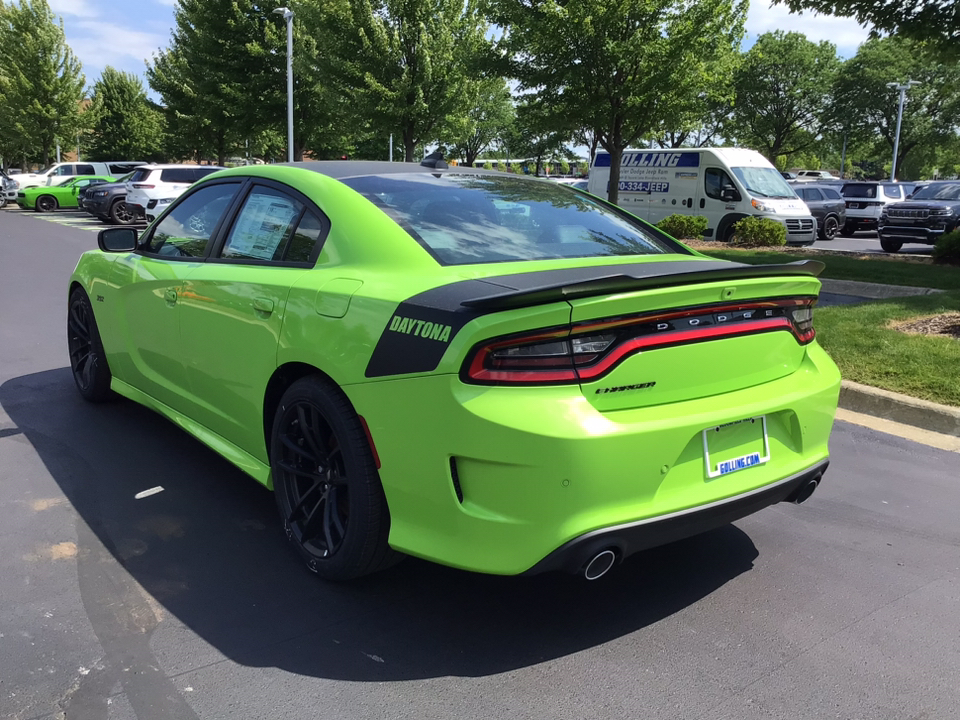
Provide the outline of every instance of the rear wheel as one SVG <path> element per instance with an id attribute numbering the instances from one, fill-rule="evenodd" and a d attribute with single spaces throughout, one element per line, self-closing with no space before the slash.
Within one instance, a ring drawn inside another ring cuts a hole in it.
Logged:
<path id="1" fill-rule="evenodd" d="M 844 237 L 853 237 L 855 233 L 855 228 L 850 223 L 846 223 L 839 231 L 839 234 Z"/>
<path id="2" fill-rule="evenodd" d="M 37 198 L 35 205 L 36 212 L 50 212 L 56 210 L 58 206 L 58 201 L 52 196 L 44 195 Z"/>
<path id="3" fill-rule="evenodd" d="M 881 237 L 880 242 L 881 247 L 885 252 L 892 253 L 896 253 L 902 248 L 903 242 L 897 241 L 890 239 L 886 239 Z"/>
<path id="4" fill-rule="evenodd" d="M 135 214 L 130 211 L 123 200 L 116 200 L 111 206 L 109 212 L 110 221 L 115 224 L 124 225 L 132 224 L 136 219 Z"/>
<path id="5" fill-rule="evenodd" d="M 112 394 L 110 388 L 111 376 L 90 301 L 85 291 L 78 287 L 70 295 L 68 305 L 67 333 L 69 354 L 72 373 L 77 387 L 82 397 L 91 402 L 102 402 L 109 399 Z"/>
<path id="6" fill-rule="evenodd" d="M 819 234 L 821 240 L 830 241 L 835 239 L 840 230 L 839 219 L 835 215 L 830 215 L 825 217 L 820 227 Z"/>
<path id="7" fill-rule="evenodd" d="M 347 580 L 371 573 L 388 565 L 399 556 L 388 547 L 389 515 L 375 461 L 361 421 L 339 389 L 317 377 L 307 377 L 296 382 L 285 392 L 275 415 L 271 440 L 271 467 L 277 504 L 286 534 L 310 570 L 327 580 Z"/>

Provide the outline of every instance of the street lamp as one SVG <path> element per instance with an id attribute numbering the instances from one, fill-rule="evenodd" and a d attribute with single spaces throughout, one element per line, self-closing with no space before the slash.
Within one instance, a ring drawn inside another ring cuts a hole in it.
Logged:
<path id="1" fill-rule="evenodd" d="M 894 82 L 887 83 L 887 87 L 895 89 L 899 91 L 899 104 L 896 131 L 895 137 L 891 175 L 891 182 L 895 182 L 896 176 L 898 149 L 903 109 L 906 91 L 912 87 L 921 84 L 920 81 L 909 80 L 902 84 Z"/>
<path id="2" fill-rule="evenodd" d="M 282 15 L 286 23 L 287 35 L 287 106 L 288 162 L 294 162 L 293 101 L 293 23 L 294 12 L 285 6 L 272 10 L 274 14 Z"/>

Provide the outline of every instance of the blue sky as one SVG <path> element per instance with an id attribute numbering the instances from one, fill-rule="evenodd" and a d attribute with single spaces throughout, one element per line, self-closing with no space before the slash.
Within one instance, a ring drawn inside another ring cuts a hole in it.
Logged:
<path id="1" fill-rule="evenodd" d="M 92 86 L 107 65 L 140 76 L 149 92 L 145 76 L 145 61 L 170 42 L 175 0 L 58 0 L 48 0 L 53 12 L 63 18 L 67 41 L 83 64 L 88 86 Z M 758 34 L 777 29 L 801 31 L 814 41 L 828 40 L 834 43 L 844 58 L 854 54 L 858 45 L 867 37 L 868 31 L 851 19 L 811 14 L 793 15 L 780 5 L 771 7 L 763 0 L 755 0 L 751 4 L 747 24 L 748 36 L 743 46 L 750 47 Z"/>

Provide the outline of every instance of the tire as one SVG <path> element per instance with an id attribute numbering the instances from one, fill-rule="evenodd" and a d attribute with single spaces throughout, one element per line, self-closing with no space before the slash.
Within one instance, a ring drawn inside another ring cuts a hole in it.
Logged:
<path id="1" fill-rule="evenodd" d="M 818 234 L 821 240 L 828 241 L 834 240 L 840 231 L 839 219 L 834 215 L 827 215 L 824 219 L 819 229 L 819 233 Z"/>
<path id="2" fill-rule="evenodd" d="M 839 234 L 843 237 L 853 237 L 855 233 L 854 227 L 848 223 L 839 229 Z"/>
<path id="3" fill-rule="evenodd" d="M 367 436 L 359 418 L 339 388 L 313 375 L 294 382 L 284 394 L 276 411 L 271 432 L 271 468 L 277 505 L 286 535 L 310 570 L 326 580 L 337 581 L 351 580 L 387 567 L 400 557 L 387 544 L 390 523 L 387 505 Z"/>
<path id="4" fill-rule="evenodd" d="M 67 335 L 71 369 L 78 390 L 83 398 L 89 402 L 98 403 L 111 399 L 113 395 L 110 389 L 111 375 L 90 301 L 85 291 L 81 288 L 76 288 L 70 295 L 68 303 Z"/>
<path id="5" fill-rule="evenodd" d="M 55 211 L 58 207 L 58 203 L 55 197 L 47 195 L 42 195 L 37 198 L 35 204 L 35 210 L 38 212 L 50 212 Z"/>
<path id="6" fill-rule="evenodd" d="M 135 213 L 131 213 L 127 208 L 126 203 L 122 200 L 116 200 L 111 205 L 109 211 L 109 220 L 112 224 L 123 225 L 134 224 L 136 217 Z"/>
<path id="7" fill-rule="evenodd" d="M 881 236 L 880 241 L 881 248 L 888 253 L 894 253 L 899 252 L 902 247 L 903 242 L 882 238 Z"/>

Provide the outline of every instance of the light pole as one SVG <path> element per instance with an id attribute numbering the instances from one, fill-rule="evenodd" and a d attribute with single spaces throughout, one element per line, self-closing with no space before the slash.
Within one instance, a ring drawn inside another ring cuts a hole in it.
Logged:
<path id="1" fill-rule="evenodd" d="M 293 22 L 294 12 L 285 6 L 273 10 L 274 14 L 282 15 L 286 23 L 287 35 L 287 107 L 288 162 L 294 162 L 293 102 Z"/>
<path id="2" fill-rule="evenodd" d="M 918 81 L 909 80 L 905 83 L 887 83 L 887 87 L 895 89 L 899 91 L 899 102 L 896 131 L 895 137 L 891 175 L 891 182 L 895 182 L 896 174 L 899 139 L 901 127 L 903 108 L 905 101 L 905 95 L 907 90 L 916 85 L 922 84 Z"/>

